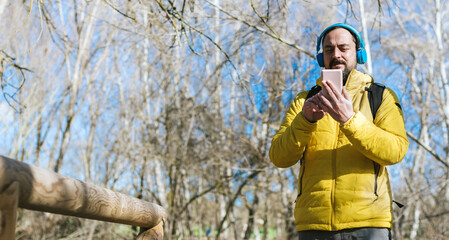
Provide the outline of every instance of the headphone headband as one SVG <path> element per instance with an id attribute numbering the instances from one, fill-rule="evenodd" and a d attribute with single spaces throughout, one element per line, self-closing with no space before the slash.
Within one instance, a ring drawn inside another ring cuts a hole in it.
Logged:
<path id="1" fill-rule="evenodd" d="M 355 35 L 356 35 L 360 45 L 360 48 L 364 48 L 365 46 L 364 42 L 358 31 L 356 29 L 349 25 L 341 23 L 337 23 L 326 28 L 317 39 L 317 44 L 316 48 L 318 53 L 321 47 L 321 41 L 322 41 L 325 34 L 332 29 L 339 27 L 346 29 Z"/>

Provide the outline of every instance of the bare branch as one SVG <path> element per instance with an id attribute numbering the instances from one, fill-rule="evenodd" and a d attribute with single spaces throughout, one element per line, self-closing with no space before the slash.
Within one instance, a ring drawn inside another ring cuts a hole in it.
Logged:
<path id="1" fill-rule="evenodd" d="M 238 17 L 233 15 L 227 11 L 211 2 L 208 0 L 205 1 L 207 2 L 227 15 L 233 19 L 242 23 L 268 36 L 281 42 L 282 43 L 294 48 L 312 58 L 316 58 L 315 54 L 312 53 L 308 51 L 296 44 L 289 42 L 289 41 L 278 36 L 273 32 L 270 32 L 256 25 L 252 24 L 245 20 L 241 19 Z M 270 29 L 272 29 L 271 26 Z"/>
<path id="2" fill-rule="evenodd" d="M 411 132 L 407 131 L 407 136 L 408 136 L 419 145 L 422 147 L 434 157 L 435 157 L 436 160 L 441 163 L 446 167 L 449 168 L 449 164 L 444 161 L 430 146 L 428 146 L 420 141 L 417 137 L 412 134 Z"/>

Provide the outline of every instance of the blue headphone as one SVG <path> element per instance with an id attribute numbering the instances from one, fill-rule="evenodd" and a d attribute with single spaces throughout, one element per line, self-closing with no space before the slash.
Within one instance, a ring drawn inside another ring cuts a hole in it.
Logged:
<path id="1" fill-rule="evenodd" d="M 325 67 L 324 62 L 323 53 L 319 53 L 322 39 L 327 32 L 334 28 L 339 27 L 346 29 L 352 33 L 356 36 L 358 41 L 359 41 L 359 48 L 356 53 L 357 63 L 362 64 L 364 64 L 367 60 L 367 54 L 365 48 L 364 50 L 365 45 L 363 40 L 358 31 L 353 28 L 353 27 L 346 24 L 340 23 L 338 23 L 330 26 L 324 30 L 318 38 L 317 40 L 317 44 L 316 48 L 317 52 L 316 58 L 320 67 Z"/>

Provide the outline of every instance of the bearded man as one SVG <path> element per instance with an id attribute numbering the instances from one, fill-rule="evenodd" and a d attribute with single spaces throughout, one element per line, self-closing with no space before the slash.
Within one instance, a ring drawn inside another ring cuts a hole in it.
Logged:
<path id="1" fill-rule="evenodd" d="M 298 177 L 298 193 L 294 212 L 297 232 L 299 230 L 299 239 L 391 239 L 392 215 L 392 197 L 388 172 L 386 166 L 398 163 L 405 157 L 409 143 L 407 139 L 402 109 L 396 94 L 388 87 L 383 91 L 381 103 L 374 118 L 370 104 L 368 90 L 374 82 L 372 77 L 357 70 L 357 63 L 363 64 L 367 59 L 362 38 L 354 28 L 345 24 L 334 24 L 323 31 L 317 42 L 317 59 L 320 66 L 329 69 L 341 69 L 343 73 L 343 88 L 341 93 L 331 82 L 319 79 L 315 82 L 322 90 L 311 97 L 310 91 L 300 92 L 292 102 L 278 131 L 271 143 L 269 156 L 274 165 L 281 168 L 288 168 L 300 161 L 300 171 Z"/>

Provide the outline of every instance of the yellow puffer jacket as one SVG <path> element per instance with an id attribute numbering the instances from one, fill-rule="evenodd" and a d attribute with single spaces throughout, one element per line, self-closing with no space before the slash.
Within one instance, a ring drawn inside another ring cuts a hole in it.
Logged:
<path id="1" fill-rule="evenodd" d="M 407 152 L 408 146 L 402 111 L 397 97 L 391 89 L 386 88 L 383 94 L 383 101 L 377 112 L 375 120 L 373 119 L 366 89 L 373 81 L 369 75 L 353 70 L 350 74 L 345 86 L 353 102 L 354 116 L 344 124 L 340 124 L 328 115 L 316 123 L 307 122 L 302 113 L 302 107 L 308 91 L 299 93 L 292 103 L 278 132 L 272 140 L 270 151 L 270 158 L 274 165 L 284 168 L 292 166 L 301 160 L 298 187 L 298 196 L 296 200 L 295 213 L 296 227 L 297 231 L 310 230 L 318 230 L 335 231 L 348 228 L 369 227 L 384 227 L 391 228 L 392 220 L 392 202 L 390 184 L 386 166 L 400 162 Z M 321 79 L 317 79 L 317 84 L 321 86 Z"/>

